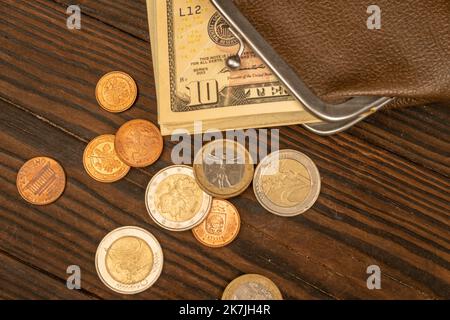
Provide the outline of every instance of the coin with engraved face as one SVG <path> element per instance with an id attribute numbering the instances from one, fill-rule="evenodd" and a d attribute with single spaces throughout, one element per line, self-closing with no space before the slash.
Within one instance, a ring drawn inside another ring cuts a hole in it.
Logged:
<path id="1" fill-rule="evenodd" d="M 122 112 L 130 108 L 134 103 L 137 97 L 137 87 L 135 82 L 131 76 L 123 72 L 114 71 L 104 75 L 99 81 L 96 87 L 95 94 L 96 92 L 96 98 L 100 106 L 109 112 L 118 113 Z"/>
<path id="2" fill-rule="evenodd" d="M 151 165 L 159 159 L 163 150 L 163 139 L 159 130 L 154 124 L 146 120 L 136 119 L 128 122 L 121 126 L 116 135 L 115 142 L 115 149 L 118 156 L 123 162 L 132 167 L 145 167 Z"/>
<path id="3" fill-rule="evenodd" d="M 83 159 L 83 164 L 86 171 L 92 178 L 100 182 L 108 183 L 117 181 L 123 178 L 129 172 L 130 167 L 123 162 L 117 155 L 114 147 L 115 139 L 115 135 L 102 135 L 92 140 L 87 146 L 84 152 Z"/>
<path id="4" fill-rule="evenodd" d="M 28 161 L 22 166 L 17 175 L 16 184 L 19 192 L 23 199 L 32 204 L 39 205 L 47 205 L 57 200 L 61 196 L 64 191 L 66 183 L 66 177 L 63 169 L 59 163 L 52 159 L 47 157 L 37 157 Z"/>
<path id="5" fill-rule="evenodd" d="M 262 160 L 255 172 L 254 183 L 253 187 L 257 199 L 264 208 L 274 214 L 286 217 L 292 217 L 303 213 L 312 207 L 320 195 L 321 181 L 319 172 L 313 161 L 303 153 L 293 150 L 282 150 L 271 154 Z"/>
<path id="6" fill-rule="evenodd" d="M 248 274 L 239 277 L 232 281 L 226 288 L 223 294 L 222 300 L 283 300 L 282 295 L 280 291 L 276 285 L 269 279 L 263 276 L 255 274 Z"/>
<path id="7" fill-rule="evenodd" d="M 214 199 L 213 200 L 211 208 L 207 216 L 203 222 L 192 230 L 195 237 L 199 242 L 206 246 L 216 248 L 225 246 L 231 243 L 237 236 L 240 230 L 240 216 L 235 206 L 226 200 Z"/>
<path id="8" fill-rule="evenodd" d="M 238 196 L 245 191 L 252 182 L 254 170 L 254 163 L 250 154 L 242 144 L 229 140 L 215 140 L 202 148 L 197 154 L 194 161 L 194 171 L 195 177 L 200 187 L 206 192 L 216 198 L 222 199 L 226 199 Z"/>
<path id="9" fill-rule="evenodd" d="M 95 260 L 96 268 L 98 274 L 101 280 L 107 287 L 116 292 L 123 294 L 137 294 L 151 287 L 157 280 L 162 272 L 163 264 L 163 253 L 160 245 L 156 238 L 149 232 L 143 229 L 136 227 L 122 227 L 111 232 L 103 238 L 97 249 Z"/>
<path id="10" fill-rule="evenodd" d="M 200 224 L 205 218 L 211 207 L 212 201 L 212 197 L 202 191 L 195 180 L 192 168 L 187 166 L 179 165 L 168 167 L 162 170 L 153 177 L 147 187 L 145 198 L 146 208 L 151 218 L 161 227 L 173 231 L 184 231 L 189 230 Z"/>

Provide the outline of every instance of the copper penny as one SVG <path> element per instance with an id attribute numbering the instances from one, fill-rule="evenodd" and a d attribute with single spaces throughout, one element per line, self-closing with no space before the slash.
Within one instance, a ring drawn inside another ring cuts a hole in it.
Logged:
<path id="1" fill-rule="evenodd" d="M 104 109 L 110 112 L 119 113 L 129 109 L 134 103 L 137 97 L 137 85 L 131 76 L 123 72 L 118 71 L 114 71 L 104 75 L 99 81 L 96 87 L 96 98 L 100 106 Z"/>
<path id="2" fill-rule="evenodd" d="M 100 182 L 108 183 L 117 181 L 123 178 L 129 172 L 130 167 L 120 160 L 116 153 L 114 145 L 115 139 L 115 135 L 102 135 L 92 140 L 87 146 L 84 152 L 83 159 L 83 164 L 86 171 L 92 178 Z"/>
<path id="3" fill-rule="evenodd" d="M 192 231 L 196 239 L 205 246 L 216 248 L 225 246 L 231 243 L 237 236 L 240 230 L 240 217 L 238 212 L 234 205 L 227 201 L 226 200 L 214 199 L 210 210 L 206 218 L 199 226 L 195 227 Z"/>
<path id="4" fill-rule="evenodd" d="M 64 171 L 60 164 L 51 158 L 43 157 L 37 157 L 26 162 L 20 169 L 18 173 L 16 182 L 19 193 L 27 202 L 37 205 L 44 205 L 49 204 L 57 200 L 62 194 L 65 188 L 66 180 Z"/>
<path id="5" fill-rule="evenodd" d="M 146 120 L 137 119 L 126 123 L 117 131 L 115 142 L 115 149 L 120 159 L 128 165 L 134 167 L 145 167 L 151 165 L 159 159 L 163 149 L 163 138 L 158 128 L 152 123 Z"/>

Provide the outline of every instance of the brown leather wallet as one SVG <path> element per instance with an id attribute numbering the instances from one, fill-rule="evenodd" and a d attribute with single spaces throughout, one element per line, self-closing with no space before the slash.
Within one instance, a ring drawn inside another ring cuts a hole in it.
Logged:
<path id="1" fill-rule="evenodd" d="M 403 106 L 450 101 L 450 0 L 376 0 L 376 4 L 381 10 L 381 29 L 370 30 L 366 23 L 370 15 L 367 10 L 375 1 L 355 0 L 350 1 L 344 0 L 233 0 L 236 6 L 260 34 L 270 45 L 292 68 L 313 92 L 324 101 L 332 103 L 341 102 L 351 97 L 362 96 L 396 97 L 390 105 Z"/>

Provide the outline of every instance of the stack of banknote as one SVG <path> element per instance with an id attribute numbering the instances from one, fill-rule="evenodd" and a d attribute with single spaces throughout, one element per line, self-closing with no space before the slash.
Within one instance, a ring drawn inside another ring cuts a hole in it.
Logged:
<path id="1" fill-rule="evenodd" d="M 180 129 L 194 134 L 194 126 L 196 131 L 239 129 L 269 127 L 315 122 L 315 118 L 305 111 L 299 102 L 292 98 L 266 65 L 247 47 L 243 54 L 239 70 L 230 70 L 226 64 L 228 58 L 237 54 L 241 45 L 224 20 L 217 12 L 209 0 L 147 0 L 153 61 L 157 91 L 159 124 L 163 135 L 169 135 Z"/>

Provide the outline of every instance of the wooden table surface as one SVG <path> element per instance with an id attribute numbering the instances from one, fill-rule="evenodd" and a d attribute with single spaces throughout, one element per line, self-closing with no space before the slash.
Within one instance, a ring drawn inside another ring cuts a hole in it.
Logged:
<path id="1" fill-rule="evenodd" d="M 144 194 L 147 183 L 156 172 L 169 165 L 172 142 L 166 138 L 163 156 L 154 166 L 143 169 L 133 169 L 126 178 L 116 184 L 101 184 L 91 179 L 83 169 L 82 154 L 88 142 L 99 134 L 113 133 L 127 120 L 143 117 L 157 122 L 155 88 L 150 50 L 145 0 L 79 0 L 83 14 L 81 30 L 69 31 L 66 27 L 66 9 L 71 0 L 0 0 L 0 124 L 0 298 L 103 299 L 218 299 L 227 283 L 243 273 L 258 273 L 270 277 L 280 288 L 286 299 L 450 299 L 450 260 L 449 195 L 450 109 L 446 106 L 425 106 L 379 113 L 346 133 L 326 138 L 316 136 L 297 126 L 281 128 L 281 147 L 297 149 L 309 155 L 316 163 L 322 175 L 322 192 L 316 205 L 304 215 L 293 219 L 284 219 L 268 213 L 256 202 L 251 188 L 232 201 L 241 212 L 242 232 L 234 243 L 224 249 L 210 249 L 198 244 L 190 232 L 174 233 L 161 229 L 152 222 L 145 209 Z M 150 231 L 160 240 L 165 256 L 164 270 L 158 282 L 150 290 L 135 296 L 123 296 L 106 289 L 97 276 L 93 259 L 99 242 L 110 230 L 127 225 L 137 225 Z M 29 205 L 19 197 L 15 184 L 16 174 L 26 160 L 41 155 L 53 157 L 64 166 L 68 179 L 65 193 L 56 203 L 43 207 Z M 139 87 L 139 97 L 135 106 L 124 114 L 111 114 L 102 110 L 95 101 L 94 89 L 101 75 L 113 70 L 121 70 L 133 75 Z M 66 267 L 77 264 L 82 270 L 82 289 L 72 291 L 66 288 Z M 382 273 L 382 290 L 369 290 L 366 285 L 366 267 L 378 264 Z"/>

